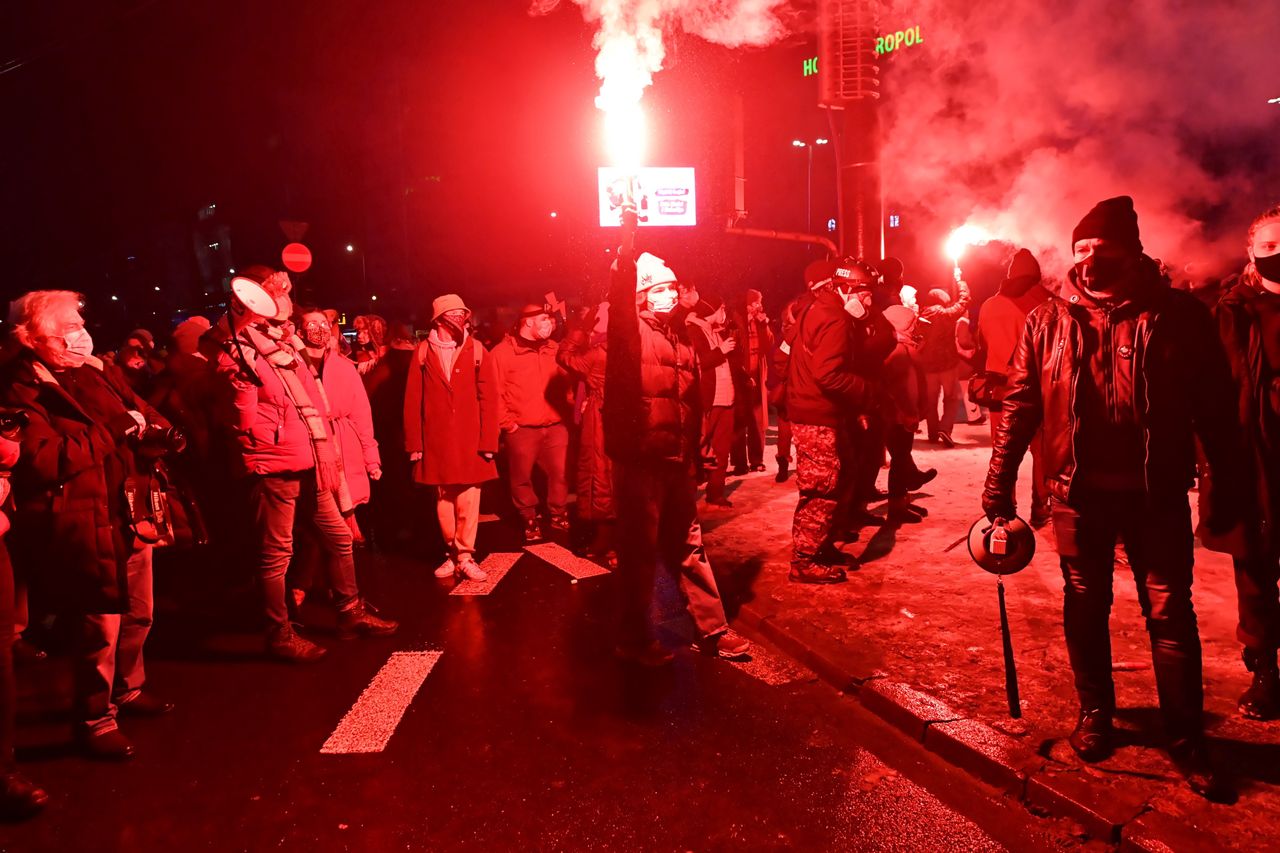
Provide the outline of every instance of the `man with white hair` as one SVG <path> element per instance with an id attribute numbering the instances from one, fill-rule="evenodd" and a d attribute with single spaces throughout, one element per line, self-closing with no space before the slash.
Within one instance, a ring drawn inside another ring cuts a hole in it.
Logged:
<path id="1" fill-rule="evenodd" d="M 144 690 L 143 647 L 153 621 L 152 547 L 132 523 L 125 499 L 125 483 L 136 471 L 133 441 L 152 429 L 166 429 L 170 424 L 131 390 L 123 377 L 92 356 L 93 342 L 80 313 L 83 297 L 68 291 L 35 291 L 11 303 L 10 322 L 21 351 L 0 376 L 0 404 L 26 411 L 30 423 L 22 432 L 22 456 L 14 470 L 15 525 L 11 536 L 15 561 L 25 562 L 36 593 L 42 593 L 75 627 L 74 690 L 75 737 L 86 755 L 97 759 L 122 760 L 132 757 L 133 747 L 117 726 L 117 715 L 156 716 L 174 708 Z"/>
<path id="2" fill-rule="evenodd" d="M 751 645 L 728 627 L 717 584 L 706 555 L 696 509 L 695 468 L 700 457 L 701 394 L 696 356 L 672 317 L 680 297 L 676 276 L 661 259 L 647 253 L 634 257 L 635 213 L 624 213 L 624 244 L 611 277 L 604 421 L 606 453 L 614 460 L 615 497 L 618 519 L 622 612 L 617 657 L 648 666 L 668 664 L 674 656 L 652 636 L 648 616 L 658 559 L 678 576 L 679 586 L 695 624 L 695 650 L 725 658 L 743 658 Z"/>

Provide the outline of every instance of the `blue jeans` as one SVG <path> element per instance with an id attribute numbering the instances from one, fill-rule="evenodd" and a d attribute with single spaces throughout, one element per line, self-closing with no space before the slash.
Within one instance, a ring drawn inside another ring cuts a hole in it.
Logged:
<path id="1" fill-rule="evenodd" d="M 289 622 L 286 594 L 286 575 L 293 552 L 293 527 L 298 516 L 314 527 L 317 542 L 329 558 L 325 562 L 330 568 L 330 587 L 335 593 L 339 610 L 355 605 L 359 597 L 356 581 L 351 529 L 339 511 L 332 491 L 317 491 L 314 469 L 302 472 L 255 476 L 250 481 L 250 497 L 259 551 L 258 567 L 266 617 L 271 628 L 284 628 Z"/>
<path id="2" fill-rule="evenodd" d="M 81 619 L 78 651 L 74 664 L 74 710 L 78 725 L 94 733 L 116 729 L 117 706 L 136 697 L 145 682 L 143 647 L 152 625 L 154 605 L 152 562 L 152 545 L 141 545 L 128 559 L 126 572 L 128 597 L 123 613 L 83 615 Z"/>

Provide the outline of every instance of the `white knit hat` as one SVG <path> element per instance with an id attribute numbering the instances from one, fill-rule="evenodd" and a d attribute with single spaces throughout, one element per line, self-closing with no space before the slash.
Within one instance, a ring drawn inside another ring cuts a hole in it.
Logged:
<path id="1" fill-rule="evenodd" d="M 659 284 L 675 284 L 678 279 L 672 270 L 667 266 L 663 260 L 645 251 L 636 259 L 637 279 L 636 293 L 640 293 Z"/>

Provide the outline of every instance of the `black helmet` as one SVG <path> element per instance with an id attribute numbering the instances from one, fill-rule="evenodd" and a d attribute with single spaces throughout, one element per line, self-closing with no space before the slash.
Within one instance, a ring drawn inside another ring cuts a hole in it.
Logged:
<path id="1" fill-rule="evenodd" d="M 851 256 L 840 261 L 836 268 L 834 276 L 834 284 L 839 288 L 852 286 L 854 289 L 869 288 L 878 282 L 880 277 L 875 268 L 863 259 Z"/>

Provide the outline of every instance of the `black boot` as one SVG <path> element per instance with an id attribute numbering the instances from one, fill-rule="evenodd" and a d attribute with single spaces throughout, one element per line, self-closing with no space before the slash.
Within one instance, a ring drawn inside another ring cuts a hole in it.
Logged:
<path id="1" fill-rule="evenodd" d="M 1256 720 L 1272 720 L 1280 718 L 1280 668 L 1277 664 L 1277 656 L 1275 651 L 1261 652 L 1245 648 L 1242 657 L 1247 668 L 1253 675 L 1251 686 L 1239 697 L 1238 710 L 1244 718 Z"/>
<path id="2" fill-rule="evenodd" d="M 342 639 L 353 639 L 360 636 L 373 637 L 389 636 L 399 629 L 398 621 L 381 618 L 373 606 L 359 598 L 353 606 L 340 612 L 338 616 L 338 636 Z"/>
<path id="3" fill-rule="evenodd" d="M 1076 728 L 1069 737 L 1069 745 L 1084 762 L 1092 763 L 1103 760 L 1111 755 L 1113 750 L 1112 742 L 1113 738 L 1112 712 L 1104 709 L 1082 709 Z"/>
<path id="4" fill-rule="evenodd" d="M 1202 735 L 1175 741 L 1170 745 L 1169 754 L 1171 759 L 1191 790 L 1208 800 L 1215 803 L 1232 804 L 1237 800 L 1237 793 L 1215 769 L 1210 760 L 1206 744 Z"/>
<path id="5" fill-rule="evenodd" d="M 789 466 L 789 458 L 777 456 L 778 470 L 775 479 L 776 482 L 783 483 L 787 481 L 790 475 Z"/>
<path id="6" fill-rule="evenodd" d="M 16 770 L 0 774 L 0 821 L 15 822 L 33 816 L 44 808 L 50 796 L 37 785 Z"/>

